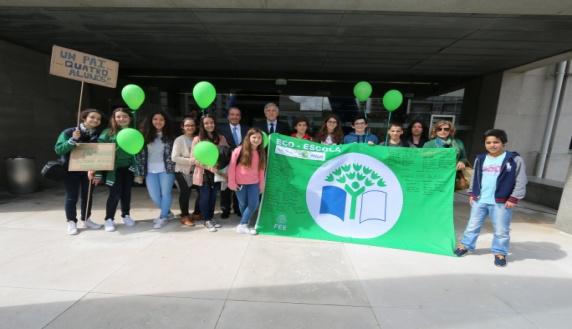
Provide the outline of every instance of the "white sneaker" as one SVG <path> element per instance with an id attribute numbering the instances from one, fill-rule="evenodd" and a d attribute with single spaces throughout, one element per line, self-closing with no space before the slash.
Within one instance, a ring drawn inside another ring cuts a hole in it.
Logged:
<path id="1" fill-rule="evenodd" d="M 217 228 L 214 225 L 212 221 L 205 221 L 204 225 L 210 233 L 211 232 L 217 232 Z"/>
<path id="2" fill-rule="evenodd" d="M 160 229 L 164 226 L 166 219 L 162 218 L 159 218 L 155 220 L 154 221 L 153 229 Z"/>
<path id="3" fill-rule="evenodd" d="M 75 222 L 71 221 L 68 221 L 67 224 L 67 233 L 70 235 L 74 235 L 78 234 L 78 230 Z"/>
<path id="4" fill-rule="evenodd" d="M 247 224 L 239 224 L 236 228 L 237 233 L 241 234 L 245 234 L 256 235 L 257 233 L 256 229 L 247 227 Z"/>
<path id="5" fill-rule="evenodd" d="M 124 216 L 123 218 L 123 216 L 121 217 L 123 221 L 123 222 L 126 226 L 130 226 L 131 227 L 135 225 L 135 221 L 128 215 Z"/>
<path id="6" fill-rule="evenodd" d="M 212 223 L 215 228 L 221 228 L 222 226 L 222 224 L 221 224 L 217 221 L 213 219 L 212 222 Z"/>
<path id="7" fill-rule="evenodd" d="M 94 222 L 90 219 L 89 218 L 82 222 L 82 228 L 87 229 L 95 229 L 95 230 L 103 228 L 101 227 L 103 226 Z"/>
<path id="8" fill-rule="evenodd" d="M 104 227 L 105 225 L 105 231 L 107 232 L 111 232 L 115 231 L 115 227 L 114 222 L 112 219 L 107 219 L 105 222 Z"/>
<path id="9" fill-rule="evenodd" d="M 166 220 L 172 220 L 176 217 L 174 213 L 171 211 L 169 211 L 168 215 Z"/>

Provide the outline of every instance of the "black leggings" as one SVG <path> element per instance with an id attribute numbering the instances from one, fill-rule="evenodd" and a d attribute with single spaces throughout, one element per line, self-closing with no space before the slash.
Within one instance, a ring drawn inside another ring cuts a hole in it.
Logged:
<path id="1" fill-rule="evenodd" d="M 191 195 L 191 190 L 196 189 L 198 194 L 198 189 L 194 186 L 189 186 L 183 174 L 179 172 L 175 172 L 175 176 L 179 190 L 179 204 L 181 212 L 181 216 L 189 216 L 189 202 Z M 194 207 L 194 212 L 195 214 L 199 213 L 199 197 L 197 196 Z"/>
<path id="2" fill-rule="evenodd" d="M 64 177 L 65 195 L 65 209 L 67 221 L 72 221 L 77 222 L 77 214 L 76 207 L 77 201 L 81 198 L 80 208 L 81 216 L 81 220 L 84 221 L 88 218 L 90 218 L 91 213 L 91 209 L 88 210 L 91 206 L 93 198 L 93 190 L 94 186 L 92 186 L 92 194 L 88 207 L 87 201 L 89 182 L 86 172 L 66 172 Z"/>
<path id="3" fill-rule="evenodd" d="M 121 201 L 121 216 L 123 217 L 130 214 L 131 190 L 134 177 L 133 171 L 132 173 L 127 166 L 122 168 L 117 168 L 115 172 L 115 180 L 114 185 L 109 187 L 109 194 L 106 205 L 106 214 L 105 219 L 114 219 L 114 217 L 119 201 Z"/>

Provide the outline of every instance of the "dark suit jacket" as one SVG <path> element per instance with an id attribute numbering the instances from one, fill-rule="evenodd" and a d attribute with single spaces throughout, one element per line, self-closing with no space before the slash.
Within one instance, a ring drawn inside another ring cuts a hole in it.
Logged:
<path id="1" fill-rule="evenodd" d="M 218 132 L 226 138 L 227 142 L 229 145 L 231 150 L 235 149 L 238 145 L 235 144 L 229 122 L 224 124 L 218 125 L 219 127 Z M 241 123 L 240 126 L 241 142 L 241 144 L 244 139 L 248 131 L 249 127 Z"/>
<path id="2" fill-rule="evenodd" d="M 275 132 L 285 135 L 289 136 L 291 132 L 291 128 L 289 127 L 288 123 L 281 121 L 277 121 L 276 127 L 275 128 Z M 258 128 L 268 134 L 268 125 L 266 119 L 263 120 L 257 123 L 253 126 Z"/>

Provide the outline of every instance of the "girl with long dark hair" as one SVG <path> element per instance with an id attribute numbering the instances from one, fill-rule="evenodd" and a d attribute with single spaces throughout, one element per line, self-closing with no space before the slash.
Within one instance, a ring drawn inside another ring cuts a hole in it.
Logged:
<path id="1" fill-rule="evenodd" d="M 175 163 L 171 160 L 174 138 L 174 132 L 170 116 L 165 111 L 158 111 L 149 115 L 144 122 L 142 131 L 144 138 L 144 146 L 141 152 L 137 156 L 137 176 L 145 178 L 146 185 L 149 195 L 154 203 L 160 211 L 159 215 L 154 221 L 153 229 L 161 229 L 169 218 L 174 216 L 170 210 L 172 199 L 172 190 L 175 178 Z"/>

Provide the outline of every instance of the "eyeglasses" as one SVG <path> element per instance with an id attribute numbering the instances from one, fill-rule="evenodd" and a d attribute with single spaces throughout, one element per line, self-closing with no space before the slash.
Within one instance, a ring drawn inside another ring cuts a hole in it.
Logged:
<path id="1" fill-rule="evenodd" d="M 450 128 L 448 127 L 440 127 L 435 130 L 439 131 L 443 131 L 448 132 L 450 131 Z"/>

